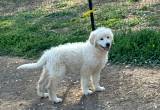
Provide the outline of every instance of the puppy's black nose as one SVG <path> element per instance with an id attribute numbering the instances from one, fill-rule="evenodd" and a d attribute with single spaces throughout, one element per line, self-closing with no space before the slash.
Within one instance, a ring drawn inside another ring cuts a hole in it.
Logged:
<path id="1" fill-rule="evenodd" d="M 106 43 L 106 47 L 110 47 L 110 43 Z"/>

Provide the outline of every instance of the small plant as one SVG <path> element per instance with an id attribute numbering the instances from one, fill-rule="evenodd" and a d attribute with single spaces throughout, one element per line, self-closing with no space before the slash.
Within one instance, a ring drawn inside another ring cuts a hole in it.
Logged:
<path id="1" fill-rule="evenodd" d="M 0 27 L 1 29 L 4 28 L 12 26 L 14 23 L 14 21 L 12 20 L 0 20 Z"/>
<path id="2" fill-rule="evenodd" d="M 129 19 L 126 23 L 131 27 L 131 26 L 135 26 L 135 25 L 139 24 L 140 20 L 137 18 L 131 18 L 133 19 Z"/>
<path id="3" fill-rule="evenodd" d="M 147 11 L 149 7 L 145 5 L 141 8 L 141 10 L 146 11 Z"/>
<path id="4" fill-rule="evenodd" d="M 105 24 L 106 25 L 109 27 L 112 27 L 120 23 L 120 19 L 110 19 L 106 21 Z"/>
<path id="5" fill-rule="evenodd" d="M 130 2 L 139 2 L 139 0 L 127 0 Z"/>

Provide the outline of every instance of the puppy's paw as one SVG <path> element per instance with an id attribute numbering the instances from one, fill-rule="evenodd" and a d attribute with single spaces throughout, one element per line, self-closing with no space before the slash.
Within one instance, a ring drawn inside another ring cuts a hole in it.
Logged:
<path id="1" fill-rule="evenodd" d="M 57 97 L 57 98 L 54 99 L 54 103 L 58 103 L 62 102 L 62 99 Z"/>
<path id="2" fill-rule="evenodd" d="M 49 96 L 49 94 L 48 93 L 38 92 L 37 91 L 38 96 L 42 97 L 40 98 L 45 98 Z"/>
<path id="3" fill-rule="evenodd" d="M 49 94 L 48 93 L 44 93 L 43 96 L 44 98 L 49 97 Z"/>
<path id="4" fill-rule="evenodd" d="M 83 90 L 83 95 L 85 95 L 85 96 L 93 94 L 93 91 L 89 90 L 85 90 L 84 92 Z"/>
<path id="5" fill-rule="evenodd" d="M 105 91 L 105 88 L 100 86 L 99 86 L 95 88 L 95 91 L 99 92 L 104 91 Z"/>
<path id="6" fill-rule="evenodd" d="M 49 97 L 49 100 L 55 103 L 59 103 L 62 102 L 62 99 L 57 97 L 53 98 Z"/>

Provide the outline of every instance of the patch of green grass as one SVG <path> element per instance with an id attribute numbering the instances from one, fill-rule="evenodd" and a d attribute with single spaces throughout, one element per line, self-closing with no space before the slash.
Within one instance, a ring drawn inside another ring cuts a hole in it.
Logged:
<path id="1" fill-rule="evenodd" d="M 120 19 L 113 18 L 115 19 L 111 19 L 104 21 L 104 23 L 103 24 L 111 28 L 117 28 L 123 26 L 124 22 Z"/>
<path id="2" fill-rule="evenodd" d="M 149 26 L 160 26 L 160 22 L 159 18 L 160 16 L 158 15 L 154 16 L 149 16 L 147 19 L 149 23 Z"/>
<path id="3" fill-rule="evenodd" d="M 0 20 L 0 28 L 4 28 L 12 26 L 14 23 L 14 21 L 12 20 Z"/>
<path id="4" fill-rule="evenodd" d="M 147 11 L 149 7 L 146 5 L 145 5 L 139 10 Z"/>
<path id="5" fill-rule="evenodd" d="M 140 23 L 140 19 L 135 17 L 135 18 L 130 19 L 125 23 L 128 24 L 129 27 L 131 27 L 139 24 Z"/>
<path id="6" fill-rule="evenodd" d="M 45 6 L 41 9 L 36 9 L 31 11 L 27 11 L 19 12 L 14 15 L 10 16 L 0 16 L 0 55 L 6 55 L 19 56 L 28 58 L 33 58 L 37 57 L 45 50 L 51 47 L 70 42 L 78 42 L 87 40 L 91 30 L 90 21 L 89 15 L 88 17 L 82 17 L 83 13 L 87 11 L 88 7 L 87 5 L 81 6 L 74 5 L 72 2 L 71 6 L 69 0 L 62 1 L 64 2 L 57 1 L 57 4 L 49 4 L 50 9 L 45 9 Z M 146 11 L 141 9 L 139 10 L 129 10 L 128 8 L 129 4 L 111 4 L 107 3 L 100 6 L 95 5 L 95 9 L 94 13 L 97 28 L 99 26 L 111 27 L 109 28 L 115 29 L 115 44 L 112 48 L 110 54 L 110 60 L 115 63 L 116 62 L 124 63 L 143 64 L 149 64 L 151 63 L 160 64 L 160 49 L 159 42 L 160 32 L 153 30 L 130 31 L 125 29 L 131 28 L 145 22 L 141 18 L 147 21 L 150 21 L 151 26 L 158 24 L 157 17 L 154 16 L 150 17 L 150 15 L 144 12 Z M 54 12 L 47 11 L 52 9 L 55 6 L 58 10 Z M 131 14 L 133 15 L 131 17 L 127 16 Z M 148 6 L 147 12 L 150 8 Z M 147 16 L 143 15 L 146 14 Z M 119 32 L 116 31 L 119 30 Z"/>
<path id="7" fill-rule="evenodd" d="M 0 54 L 3 55 L 21 56 L 26 57 L 35 57 L 37 56 L 46 49 L 51 48 L 49 47 L 55 46 L 69 42 L 84 41 L 86 40 L 88 36 L 86 36 L 87 31 L 81 28 L 80 29 L 76 28 L 78 25 L 73 27 L 73 25 L 77 24 L 77 22 L 73 22 L 75 18 L 75 14 L 71 12 L 73 11 L 72 10 L 60 11 L 53 13 L 48 13 L 42 10 L 34 10 L 32 11 L 27 11 L 18 13 L 14 16 L 11 16 L 1 17 L 0 21 L 1 25 L 0 40 Z M 58 29 L 60 30 L 65 27 L 69 28 L 69 32 L 67 32 L 63 33 L 63 30 L 60 32 L 53 31 Z"/>
<path id="8" fill-rule="evenodd" d="M 55 4 L 56 8 L 64 8 L 68 6 L 66 2 L 64 2 L 60 1 L 62 2 L 58 2 Z"/>
<path id="9" fill-rule="evenodd" d="M 141 0 L 139 0 L 127 0 L 130 2 L 137 2 Z"/>
<path id="10" fill-rule="evenodd" d="M 111 19 L 123 19 L 127 16 L 128 10 L 127 6 L 123 6 L 122 4 L 116 5 L 118 4 L 107 4 L 107 3 L 99 7 L 97 7 L 96 13 L 95 11 L 96 18 L 101 20 L 102 19 L 106 20 Z"/>
<path id="11" fill-rule="evenodd" d="M 160 32 L 154 30 L 150 30 L 146 29 L 145 30 L 135 31 L 137 32 L 131 31 L 130 31 L 118 33 L 115 36 L 115 45 L 113 45 L 113 46 L 110 53 L 110 59 L 112 62 L 129 63 L 138 65 L 147 64 L 160 64 L 160 48 L 159 44 L 160 42 Z"/>

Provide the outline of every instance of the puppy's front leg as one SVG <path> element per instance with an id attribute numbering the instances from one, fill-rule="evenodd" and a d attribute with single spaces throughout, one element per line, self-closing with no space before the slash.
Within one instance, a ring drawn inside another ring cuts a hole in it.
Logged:
<path id="1" fill-rule="evenodd" d="M 89 91 L 89 76 L 85 75 L 81 75 L 81 85 L 82 93 L 85 95 L 89 95 L 93 93 L 90 89 Z"/>
<path id="2" fill-rule="evenodd" d="M 85 95 L 89 95 L 93 93 L 90 89 L 89 91 L 89 84 L 90 78 L 90 74 L 87 68 L 86 67 L 82 67 L 81 72 L 81 85 L 82 93 Z"/>
<path id="3" fill-rule="evenodd" d="M 91 75 L 91 77 L 93 88 L 95 91 L 104 91 L 106 89 L 104 87 L 100 86 L 99 82 L 100 80 L 100 72 L 96 73 L 95 73 Z"/>

